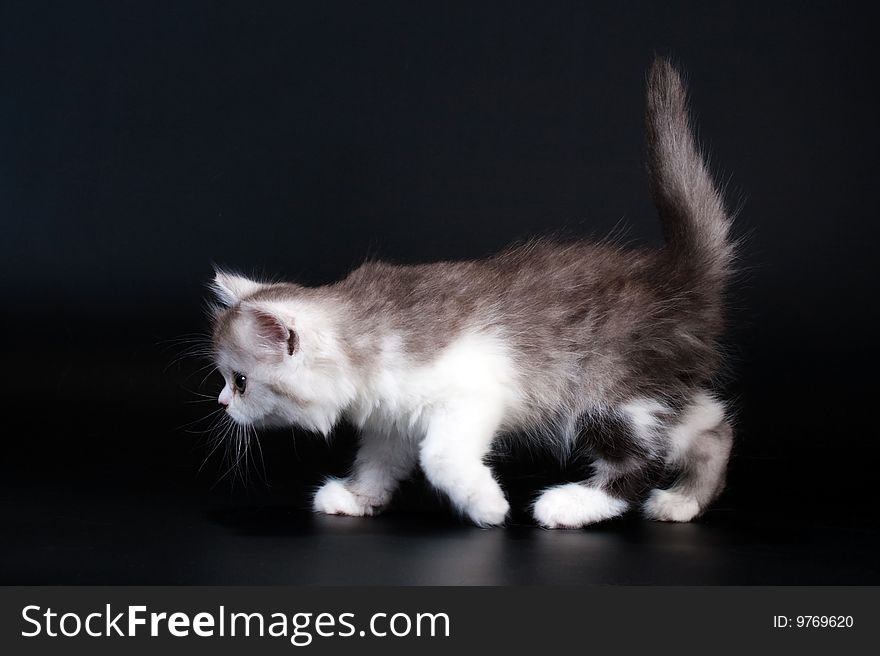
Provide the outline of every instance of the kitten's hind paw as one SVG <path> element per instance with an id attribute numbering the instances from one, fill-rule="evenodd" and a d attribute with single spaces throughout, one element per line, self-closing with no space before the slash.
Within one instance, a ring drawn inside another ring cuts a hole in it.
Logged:
<path id="1" fill-rule="evenodd" d="M 356 494 L 347 488 L 343 479 L 329 479 L 316 493 L 313 500 L 313 511 L 321 513 L 335 515 L 364 516 L 377 514 L 381 509 L 382 505 L 372 503 L 368 497 Z"/>
<path id="2" fill-rule="evenodd" d="M 646 516 L 652 519 L 660 521 L 689 522 L 700 514 L 701 508 L 695 499 L 675 491 L 655 489 L 651 493 L 644 505 L 643 509 Z"/>
<path id="3" fill-rule="evenodd" d="M 534 505 L 533 514 L 536 521 L 545 528 L 556 529 L 563 528 L 574 529 L 617 516 L 626 511 L 628 503 L 612 496 L 600 489 L 576 483 L 570 483 L 549 488 L 542 493 Z"/>

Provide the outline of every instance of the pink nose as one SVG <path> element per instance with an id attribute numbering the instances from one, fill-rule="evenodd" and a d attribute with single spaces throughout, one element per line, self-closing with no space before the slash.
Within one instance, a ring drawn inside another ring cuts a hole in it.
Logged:
<path id="1" fill-rule="evenodd" d="M 232 390 L 230 390 L 228 385 L 227 385 L 220 394 L 217 398 L 217 403 L 228 409 L 230 401 L 232 401 Z"/>
<path id="2" fill-rule="evenodd" d="M 224 388 L 219 395 L 218 402 L 221 406 L 226 407 L 230 405 L 233 395 L 231 390 L 227 384 Z"/>

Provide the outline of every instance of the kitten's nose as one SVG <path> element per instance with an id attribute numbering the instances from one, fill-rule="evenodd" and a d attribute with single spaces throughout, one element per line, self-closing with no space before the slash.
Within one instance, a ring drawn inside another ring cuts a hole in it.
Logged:
<path id="1" fill-rule="evenodd" d="M 221 392 L 218 398 L 218 403 L 225 408 L 229 408 L 228 407 L 232 399 L 232 392 L 227 384 Z"/>

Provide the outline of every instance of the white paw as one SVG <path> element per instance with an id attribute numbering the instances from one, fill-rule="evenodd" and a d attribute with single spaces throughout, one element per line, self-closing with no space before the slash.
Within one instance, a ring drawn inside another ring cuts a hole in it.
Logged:
<path id="1" fill-rule="evenodd" d="M 588 487 L 580 484 L 572 483 L 550 488 L 543 492 L 534 505 L 533 516 L 540 525 L 546 528 L 578 528 L 619 515 L 626 511 L 628 504 L 624 501 L 613 497 L 600 489 Z"/>
<path id="2" fill-rule="evenodd" d="M 675 492 L 667 490 L 655 489 L 650 494 L 644 505 L 644 512 L 649 518 L 660 521 L 689 522 L 700 514 L 701 509 L 697 501 L 691 497 Z"/>
<path id="3" fill-rule="evenodd" d="M 313 500 L 313 511 L 334 515 L 364 516 L 373 514 L 373 508 L 365 497 L 358 496 L 350 491 L 341 479 L 329 479 L 316 493 Z"/>
<path id="4" fill-rule="evenodd" d="M 471 520 L 479 526 L 484 527 L 497 526 L 503 524 L 510 508 L 509 504 L 497 483 L 492 478 L 486 485 L 469 495 L 464 511 Z"/>

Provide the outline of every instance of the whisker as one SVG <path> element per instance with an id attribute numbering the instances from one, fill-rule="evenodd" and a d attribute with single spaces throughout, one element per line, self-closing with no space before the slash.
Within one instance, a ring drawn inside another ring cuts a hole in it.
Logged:
<path id="1" fill-rule="evenodd" d="M 194 420 L 181 425 L 175 428 L 175 430 L 182 430 L 200 422 L 204 421 L 224 410 L 224 407 L 220 407 L 215 410 L 211 412 L 207 415 L 203 417 L 200 417 Z"/>
<path id="2" fill-rule="evenodd" d="M 260 460 L 260 465 L 262 473 L 262 480 L 265 485 L 269 486 L 264 457 L 259 438 L 256 429 L 251 426 L 247 427 L 251 432 L 256 443 L 259 456 Z"/>

